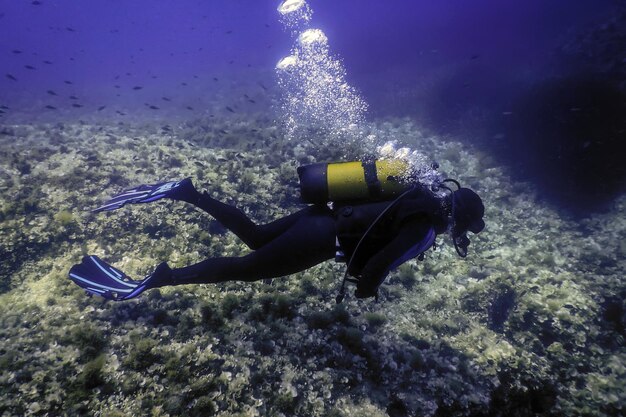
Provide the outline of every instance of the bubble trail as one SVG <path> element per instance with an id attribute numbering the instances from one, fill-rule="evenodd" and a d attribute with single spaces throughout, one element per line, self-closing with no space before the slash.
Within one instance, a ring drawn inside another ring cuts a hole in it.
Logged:
<path id="1" fill-rule="evenodd" d="M 291 31 L 294 41 L 294 45 L 289 55 L 280 60 L 275 66 L 282 95 L 281 106 L 285 130 L 288 138 L 298 139 L 312 128 L 320 129 L 330 139 L 346 139 L 357 140 L 361 135 L 359 131 L 364 124 L 367 105 L 354 88 L 347 83 L 345 70 L 340 60 L 331 55 L 326 35 L 320 29 L 306 28 L 311 18 L 312 12 L 305 0 L 285 0 L 278 8 L 284 27 Z"/>
<path id="2" fill-rule="evenodd" d="M 366 122 L 367 104 L 358 93 L 346 80 L 346 71 L 341 61 L 331 54 L 327 37 L 321 29 L 309 27 L 313 11 L 304 0 L 285 0 L 278 7 L 281 23 L 294 39 L 294 44 L 289 54 L 278 61 L 275 68 L 281 93 L 281 120 L 287 139 L 303 142 L 337 145 L 345 148 L 358 148 L 362 157 L 369 155 L 378 158 L 391 158 L 402 159 L 409 163 L 411 173 L 406 174 L 418 177 L 421 183 L 430 184 L 437 181 L 438 175 L 427 158 L 418 152 L 407 148 L 398 148 L 396 139 L 384 142 L 378 138 L 389 136 Z"/>

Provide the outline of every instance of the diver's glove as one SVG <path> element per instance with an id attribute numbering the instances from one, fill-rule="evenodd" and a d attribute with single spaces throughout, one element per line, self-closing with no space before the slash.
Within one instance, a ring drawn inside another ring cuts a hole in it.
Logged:
<path id="1" fill-rule="evenodd" d="M 141 281 L 135 281 L 119 270 L 103 261 L 94 255 L 84 257 L 81 263 L 73 266 L 68 273 L 71 280 L 85 290 L 89 294 L 93 294 L 101 296 L 106 299 L 118 301 L 127 300 L 136 297 L 146 290 L 172 284 L 172 271 L 166 262 L 159 264 L 153 273 L 149 275 Z"/>

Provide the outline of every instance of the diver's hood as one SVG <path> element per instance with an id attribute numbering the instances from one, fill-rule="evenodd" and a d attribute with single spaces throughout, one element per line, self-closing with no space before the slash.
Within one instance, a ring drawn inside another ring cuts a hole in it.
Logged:
<path id="1" fill-rule="evenodd" d="M 461 234 L 468 230 L 476 234 L 482 231 L 485 227 L 485 223 L 483 219 L 484 213 L 484 206 L 481 198 L 475 192 L 468 188 L 461 188 L 453 192 L 452 198 L 454 199 L 454 210 L 455 216 L 454 220 L 456 232 Z"/>

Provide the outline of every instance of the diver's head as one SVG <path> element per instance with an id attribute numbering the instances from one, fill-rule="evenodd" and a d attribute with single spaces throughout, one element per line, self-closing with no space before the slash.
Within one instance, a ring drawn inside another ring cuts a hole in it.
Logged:
<path id="1" fill-rule="evenodd" d="M 485 207 L 481 198 L 473 191 L 468 188 L 460 188 L 451 194 L 454 201 L 454 220 L 453 234 L 460 235 L 469 231 L 473 233 L 479 233 L 486 227 L 483 218 L 485 214 Z"/>
<path id="2" fill-rule="evenodd" d="M 483 220 L 484 210 L 484 206 L 480 197 L 473 191 L 467 188 L 460 188 L 453 192 L 451 197 L 452 207 L 452 223 L 451 232 L 455 248 L 460 257 L 465 257 L 467 254 L 467 249 L 470 243 L 467 233 L 469 231 L 476 234 L 482 231 L 486 225 Z"/>
<path id="3" fill-rule="evenodd" d="M 481 232 L 485 226 L 483 219 L 484 213 L 484 206 L 481 198 L 472 190 L 468 188 L 461 188 L 453 192 L 452 196 L 454 208 L 453 228 L 452 232 L 455 237 L 470 231 L 475 234 Z"/>

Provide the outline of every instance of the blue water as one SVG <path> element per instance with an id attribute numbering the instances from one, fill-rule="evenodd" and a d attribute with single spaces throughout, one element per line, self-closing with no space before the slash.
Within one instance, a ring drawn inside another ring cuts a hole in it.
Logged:
<path id="1" fill-rule="evenodd" d="M 65 107 L 72 103 L 66 97 L 75 94 L 90 110 L 99 105 L 115 106 L 174 95 L 182 101 L 193 102 L 202 94 L 210 94 L 214 77 L 225 76 L 239 81 L 253 79 L 271 70 L 289 48 L 290 40 L 278 22 L 275 1 L 92 1 L 88 3 L 67 1 L 17 1 L 3 0 L 0 4 L 0 63 L 2 74 L 0 85 L 4 104 L 19 110 L 15 102 L 29 104 L 30 99 Z M 454 71 L 456 76 L 471 84 L 471 95 L 495 95 L 493 83 L 505 84 L 519 78 L 540 76 L 554 49 L 568 33 L 605 17 L 613 1 L 545 2 L 452 1 L 429 3 L 414 2 L 342 1 L 320 0 L 311 4 L 314 14 L 312 25 L 326 31 L 334 53 L 343 59 L 350 78 L 368 101 L 373 112 L 388 113 L 391 105 L 395 114 L 416 116 L 410 106 L 427 97 L 427 92 L 414 92 L 407 98 L 406 87 L 430 82 L 440 73 Z M 447 91 L 450 104 L 459 99 L 466 100 L 467 91 Z M 47 89 L 56 92 L 60 97 L 46 95 Z M 7 79 L 6 74 L 14 75 L 18 81 Z M 141 91 L 129 90 L 135 86 L 144 87 Z"/>

